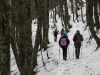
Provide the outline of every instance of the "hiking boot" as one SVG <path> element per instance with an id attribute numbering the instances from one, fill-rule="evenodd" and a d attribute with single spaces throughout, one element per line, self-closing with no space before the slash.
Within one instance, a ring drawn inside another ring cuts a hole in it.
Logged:
<path id="1" fill-rule="evenodd" d="M 79 59 L 79 57 L 75 58 L 78 59 Z"/>
<path id="2" fill-rule="evenodd" d="M 66 60 L 67 60 L 65 56 L 63 59 Z"/>

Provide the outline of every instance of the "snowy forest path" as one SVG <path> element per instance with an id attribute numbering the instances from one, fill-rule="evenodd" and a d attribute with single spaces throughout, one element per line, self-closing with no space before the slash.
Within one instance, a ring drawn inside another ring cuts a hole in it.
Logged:
<path id="1" fill-rule="evenodd" d="M 83 53 L 82 58 L 80 54 L 80 59 L 76 59 L 75 57 L 75 53 L 74 55 L 74 59 L 73 56 L 73 52 L 76 52 L 73 50 L 74 48 L 73 44 L 70 44 L 69 47 L 69 53 L 68 51 L 67 54 L 67 61 L 63 60 L 62 50 L 61 47 L 59 52 L 59 46 L 58 41 L 56 42 L 52 42 L 52 47 L 51 45 L 52 53 L 51 54 L 53 55 L 50 55 L 52 59 L 53 68 L 52 66 L 51 70 L 50 69 L 49 67 L 49 71 L 52 71 L 55 69 L 56 70 L 55 74 L 54 73 L 53 71 L 53 74 L 55 75 L 57 74 L 58 75 L 67 75 L 65 74 L 70 75 L 81 75 L 82 72 L 83 74 L 86 75 L 86 73 L 84 74 L 84 71 L 85 73 L 88 69 L 89 72 L 93 71 L 91 67 L 88 66 L 90 60 L 93 61 L 93 59 L 90 59 L 88 58 L 92 56 L 90 52 L 87 56 L 86 52 L 84 52 L 85 47 L 84 49 L 83 47 Z M 69 54 L 70 52 L 70 57 L 69 59 Z M 48 69 L 47 67 L 46 69 Z M 87 73 L 88 75 L 88 72 Z"/>

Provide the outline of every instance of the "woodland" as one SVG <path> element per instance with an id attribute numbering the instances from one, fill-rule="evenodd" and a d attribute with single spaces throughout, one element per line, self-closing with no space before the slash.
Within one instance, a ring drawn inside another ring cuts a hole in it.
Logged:
<path id="1" fill-rule="evenodd" d="M 37 55 L 38 51 L 41 51 L 41 49 L 47 50 L 48 46 L 46 46 L 50 43 L 48 38 L 49 38 L 48 34 L 49 26 L 49 18 L 52 18 L 54 25 L 52 28 L 57 28 L 56 21 L 57 23 L 56 15 L 59 15 L 60 19 L 61 17 L 62 26 L 65 28 L 66 32 L 69 32 L 69 30 L 72 26 L 70 23 L 70 17 L 69 10 L 67 9 L 71 9 L 70 11 L 73 15 L 73 22 L 75 21 L 80 22 L 79 17 L 81 17 L 82 22 L 87 24 L 86 27 L 87 28 L 88 26 L 91 33 L 89 39 L 93 38 L 96 41 L 97 47 L 95 51 L 100 47 L 100 39 L 97 34 L 99 29 L 100 29 L 100 0 L 0 0 L 0 75 L 10 75 L 10 58 L 11 54 L 10 53 L 10 49 L 12 48 L 15 58 L 18 69 L 19 69 L 20 75 L 35 75 L 36 72 L 33 69 L 36 67 L 37 63 Z M 32 43 L 32 20 L 36 20 L 37 26 L 36 36 L 34 46 Z M 83 14 L 83 7 L 86 7 L 86 14 Z M 81 11 L 81 15 L 77 13 L 80 9 Z M 83 16 L 86 16 L 86 20 L 84 20 Z M 48 59 L 49 59 L 48 53 L 47 55 Z M 45 63 L 43 61 L 43 63 L 45 67 Z"/>

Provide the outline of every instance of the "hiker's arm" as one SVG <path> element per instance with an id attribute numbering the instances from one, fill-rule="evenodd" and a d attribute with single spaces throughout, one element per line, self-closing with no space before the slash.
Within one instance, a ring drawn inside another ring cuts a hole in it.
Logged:
<path id="1" fill-rule="evenodd" d="M 83 40 L 83 36 L 81 34 L 82 38 L 82 42 Z"/>
<path id="2" fill-rule="evenodd" d="M 75 39 L 76 35 L 74 35 L 73 40 L 75 43 Z"/>
<path id="3" fill-rule="evenodd" d="M 59 40 L 59 45 L 60 47 L 60 42 L 61 38 Z"/>

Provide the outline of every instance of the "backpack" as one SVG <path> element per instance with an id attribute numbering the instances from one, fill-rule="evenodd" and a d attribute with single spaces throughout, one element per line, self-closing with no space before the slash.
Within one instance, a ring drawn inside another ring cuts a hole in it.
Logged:
<path id="1" fill-rule="evenodd" d="M 78 35 L 76 35 L 76 43 L 81 43 L 82 37 L 80 34 Z"/>
<path id="2" fill-rule="evenodd" d="M 65 40 L 68 38 L 61 38 L 60 43 L 61 46 L 63 46 L 67 45 L 67 41 Z"/>

